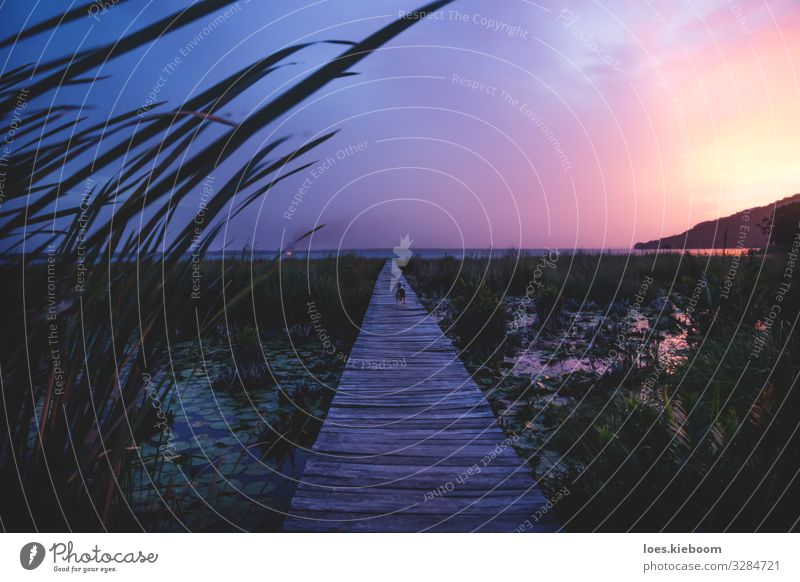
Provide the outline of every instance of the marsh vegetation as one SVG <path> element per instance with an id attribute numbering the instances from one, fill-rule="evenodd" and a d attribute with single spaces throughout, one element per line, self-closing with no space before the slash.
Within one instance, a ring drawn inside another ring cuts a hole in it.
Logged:
<path id="1" fill-rule="evenodd" d="M 800 460 L 793 452 L 798 444 L 800 345 L 796 329 L 800 293 L 792 281 L 797 249 L 782 252 L 698 255 L 674 253 L 619 256 L 604 254 L 561 254 L 543 264 L 543 257 L 504 255 L 489 259 L 412 260 L 406 271 L 445 330 L 462 350 L 462 357 L 484 391 L 505 431 L 518 436 L 514 444 L 548 494 L 569 490 L 554 509 L 567 530 L 782 531 L 797 527 L 793 503 Z"/>

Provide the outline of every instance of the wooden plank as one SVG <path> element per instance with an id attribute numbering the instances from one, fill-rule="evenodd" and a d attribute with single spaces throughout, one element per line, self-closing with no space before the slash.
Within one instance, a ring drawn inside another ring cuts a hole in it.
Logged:
<path id="1" fill-rule="evenodd" d="M 431 531 L 515 531 L 547 503 L 526 465 L 515 453 L 511 442 L 498 427 L 490 407 L 458 357 L 457 351 L 404 279 L 407 292 L 405 305 L 396 305 L 391 284 L 391 261 L 387 261 L 379 276 L 358 337 L 319 436 L 308 459 L 283 527 L 287 531 L 379 531 L 394 532 Z M 543 520 L 523 529 L 527 531 L 552 531 L 558 528 L 554 522 Z"/>

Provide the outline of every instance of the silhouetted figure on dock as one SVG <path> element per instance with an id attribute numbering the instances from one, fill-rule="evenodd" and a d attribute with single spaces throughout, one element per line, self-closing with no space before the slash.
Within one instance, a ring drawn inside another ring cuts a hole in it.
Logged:
<path id="1" fill-rule="evenodd" d="M 402 283 L 398 281 L 396 292 L 396 304 L 405 304 L 405 296 L 406 294 L 405 289 Z"/>

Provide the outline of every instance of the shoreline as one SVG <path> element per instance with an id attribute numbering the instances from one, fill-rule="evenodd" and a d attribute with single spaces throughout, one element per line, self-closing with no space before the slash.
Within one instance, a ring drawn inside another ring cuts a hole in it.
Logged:
<path id="1" fill-rule="evenodd" d="M 762 253 L 765 249 L 743 247 L 723 249 L 717 248 L 656 249 L 612 248 L 603 249 L 591 248 L 537 248 L 515 249 L 493 249 L 471 248 L 464 249 L 438 248 L 427 248 L 411 249 L 412 256 L 422 259 L 475 259 L 498 258 L 511 256 L 526 257 L 538 257 L 545 256 L 554 251 L 560 254 L 576 256 L 629 256 L 636 257 L 658 255 L 669 255 L 687 253 L 694 256 L 743 255 Z M 333 259 L 339 257 L 351 256 L 368 259 L 391 259 L 396 257 L 393 249 L 325 249 L 309 251 L 286 251 L 282 253 L 272 250 L 231 250 L 227 251 L 215 250 L 208 251 L 201 257 L 200 261 L 236 260 L 271 261 L 278 259 L 285 261 Z M 3 254 L 0 263 L 12 263 L 20 260 L 24 255 L 18 254 Z M 32 265 L 47 261 L 47 253 L 42 253 L 41 257 L 27 259 Z M 198 259 L 191 253 L 186 253 L 182 258 L 188 261 Z M 144 260 L 156 258 L 158 254 L 140 257 Z M 771 254 L 777 250 L 768 250 L 765 254 Z M 106 261 L 105 257 L 97 261 Z M 119 257 L 115 257 L 115 261 L 119 262 Z"/>

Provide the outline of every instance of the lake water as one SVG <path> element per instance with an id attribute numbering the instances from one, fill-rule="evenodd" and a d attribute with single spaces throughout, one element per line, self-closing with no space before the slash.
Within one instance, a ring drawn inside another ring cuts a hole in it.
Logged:
<path id="1" fill-rule="evenodd" d="M 545 256 L 555 251 L 561 255 L 584 254 L 628 255 L 637 256 L 659 254 L 672 254 L 686 252 L 696 255 L 744 254 L 761 249 L 686 249 L 638 250 L 627 248 L 606 249 L 594 248 L 563 248 L 495 249 L 481 248 L 447 249 L 415 248 L 411 247 L 411 256 L 423 259 L 439 259 L 447 257 L 458 259 L 469 257 L 476 258 L 515 256 Z M 343 255 L 353 255 L 365 258 L 390 259 L 397 257 L 393 249 L 326 249 L 324 250 L 288 250 L 283 253 L 283 259 L 294 259 L 298 260 L 332 258 Z M 271 260 L 278 257 L 278 252 L 258 250 L 252 251 L 208 251 L 207 259 L 233 259 L 237 258 Z"/>
<path id="2" fill-rule="evenodd" d="M 468 258 L 544 256 L 556 251 L 560 255 L 568 256 L 578 254 L 596 255 L 600 254 L 620 256 L 640 256 L 660 254 L 671 254 L 687 252 L 693 255 L 705 256 L 726 254 L 730 255 L 747 254 L 751 252 L 761 252 L 762 249 L 735 248 L 729 249 L 685 249 L 638 250 L 626 248 L 565 248 L 493 249 L 482 248 L 448 249 L 412 248 L 410 256 L 422 259 L 439 259 L 449 257 L 456 259 Z M 354 255 L 359 257 L 385 260 L 397 257 L 393 249 L 345 249 L 291 250 L 283 251 L 282 260 L 299 260 L 331 258 L 338 256 Z M 209 251 L 203 257 L 208 260 L 275 260 L 280 254 L 273 250 L 241 250 Z M 27 258 L 28 264 L 44 264 L 47 260 L 46 254 L 36 258 Z M 0 258 L 0 263 L 10 263 L 20 259 L 19 255 L 11 254 Z M 186 260 L 191 258 L 192 254 L 186 254 Z M 97 261 L 106 261 L 105 256 Z"/>

